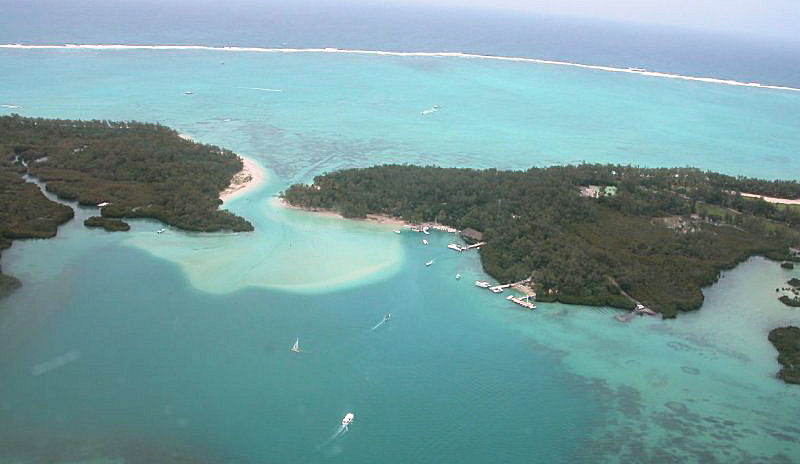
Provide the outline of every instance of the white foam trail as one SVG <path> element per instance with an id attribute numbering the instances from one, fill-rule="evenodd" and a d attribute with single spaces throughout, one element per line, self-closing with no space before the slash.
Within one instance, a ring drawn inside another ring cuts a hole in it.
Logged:
<path id="1" fill-rule="evenodd" d="M 271 92 L 281 92 L 284 90 L 280 89 L 265 88 L 255 87 L 239 87 L 240 89 L 255 90 Z"/>
<path id="2" fill-rule="evenodd" d="M 22 108 L 22 106 L 10 104 L 0 104 L 0 107 L 4 108 L 13 109 L 18 109 Z"/>
<path id="3" fill-rule="evenodd" d="M 334 53 L 410 57 L 441 57 L 466 58 L 543 64 L 622 73 L 637 74 L 649 77 L 666 78 L 717 84 L 746 87 L 800 92 L 800 88 L 714 78 L 683 75 L 629 68 L 623 68 L 532 58 L 474 54 L 458 52 L 407 52 L 372 50 L 328 48 L 274 48 L 252 47 L 237 47 L 231 46 L 219 47 L 200 45 L 146 45 L 124 44 L 90 44 L 34 45 L 18 44 L 0 44 L 0 49 L 26 49 L 39 50 L 54 49 L 87 50 L 165 50 L 178 51 L 183 50 L 206 51 L 280 53 Z"/>
<path id="4" fill-rule="evenodd" d="M 32 375 L 37 376 L 41 375 L 64 366 L 79 359 L 79 352 L 73 350 L 56 357 L 48 361 L 40 363 L 32 367 L 31 372 Z"/>
<path id="5" fill-rule="evenodd" d="M 326 447 L 338 438 L 349 430 L 347 425 L 340 425 L 336 431 L 324 442 L 317 447 L 319 449 Z"/>

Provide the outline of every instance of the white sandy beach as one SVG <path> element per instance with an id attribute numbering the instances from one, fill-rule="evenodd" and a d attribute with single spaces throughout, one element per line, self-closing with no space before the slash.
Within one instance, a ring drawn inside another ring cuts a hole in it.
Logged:
<path id="1" fill-rule="evenodd" d="M 244 156 L 239 155 L 243 162 L 243 169 L 233 176 L 231 183 L 225 190 L 220 193 L 219 198 L 224 202 L 237 197 L 257 187 L 262 184 L 266 177 L 265 172 L 260 165 L 253 160 Z"/>
<path id="2" fill-rule="evenodd" d="M 433 223 L 411 223 L 398 218 L 375 214 L 367 214 L 366 219 L 360 219 L 346 218 L 336 211 L 320 209 L 310 209 L 292 205 L 288 203 L 282 198 L 278 198 L 277 202 L 280 207 L 314 213 L 321 216 L 332 218 L 371 222 L 383 225 L 389 225 L 398 228 L 424 227 L 445 232 L 454 233 L 459 233 L 460 231 L 454 228 L 439 224 Z"/>
<path id="3" fill-rule="evenodd" d="M 266 174 L 263 168 L 253 160 L 245 156 L 237 155 L 243 161 L 243 169 L 234 175 L 229 186 L 219 194 L 219 198 L 224 202 L 228 201 L 256 188 L 266 179 Z M 178 133 L 179 137 L 190 142 L 200 143 L 184 133 Z"/>

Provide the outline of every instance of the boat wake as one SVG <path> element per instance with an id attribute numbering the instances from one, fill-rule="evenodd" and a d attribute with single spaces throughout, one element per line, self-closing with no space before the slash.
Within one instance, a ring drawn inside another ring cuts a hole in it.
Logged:
<path id="1" fill-rule="evenodd" d="M 377 324 L 373 327 L 372 326 L 371 331 L 373 331 L 377 329 L 383 325 L 390 320 L 391 320 L 391 314 L 389 313 L 386 315 L 385 315 L 383 319 Z"/>
<path id="2" fill-rule="evenodd" d="M 610 72 L 636 74 L 649 77 L 676 79 L 714 84 L 800 92 L 800 88 L 751 82 L 743 82 L 735 80 L 675 74 L 630 67 L 625 68 L 523 57 L 487 55 L 457 52 L 408 52 L 329 48 L 274 48 L 252 47 L 236 47 L 232 46 L 220 47 L 201 45 L 142 45 L 120 44 L 65 44 L 59 45 L 53 44 L 39 45 L 15 43 L 17 44 L 0 44 L 0 49 L 28 49 L 37 50 L 60 49 L 116 51 L 133 50 L 167 50 L 243 52 L 278 53 L 331 53 L 410 57 L 434 57 L 478 59 L 563 66 Z"/>
<path id="3" fill-rule="evenodd" d="M 437 105 L 433 105 L 431 108 L 421 111 L 421 113 L 420 114 L 424 116 L 427 115 L 432 114 L 438 111 L 441 108 Z"/>
<path id="4" fill-rule="evenodd" d="M 47 361 L 37 364 L 31 368 L 31 374 L 34 376 L 39 376 L 62 367 L 72 362 L 77 361 L 80 357 L 79 352 L 75 350 L 72 350 Z"/>
<path id="5" fill-rule="evenodd" d="M 8 104 L 0 104 L 0 107 L 4 108 L 13 109 L 18 109 L 22 108 L 22 107 L 18 105 Z"/>
<path id="6" fill-rule="evenodd" d="M 348 425 L 340 425 L 334 433 L 324 442 L 317 447 L 317 449 L 323 449 L 331 444 L 347 432 L 349 431 Z"/>
<path id="7" fill-rule="evenodd" d="M 239 87 L 240 89 L 253 90 L 263 91 L 270 92 L 283 92 L 283 90 L 281 89 L 264 88 L 256 87 Z"/>

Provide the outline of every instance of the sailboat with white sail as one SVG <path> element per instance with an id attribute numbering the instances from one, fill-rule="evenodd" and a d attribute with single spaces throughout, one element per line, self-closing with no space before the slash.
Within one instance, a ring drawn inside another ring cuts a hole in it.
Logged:
<path id="1" fill-rule="evenodd" d="M 293 345 L 290 349 L 290 351 L 297 353 L 301 352 L 302 351 L 299 344 L 299 337 L 298 337 Z"/>

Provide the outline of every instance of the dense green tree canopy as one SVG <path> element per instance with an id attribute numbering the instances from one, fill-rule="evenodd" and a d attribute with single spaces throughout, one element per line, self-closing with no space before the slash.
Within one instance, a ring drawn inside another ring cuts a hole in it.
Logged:
<path id="1" fill-rule="evenodd" d="M 410 222 L 437 221 L 459 229 L 472 228 L 482 232 L 488 244 L 480 250 L 484 270 L 500 281 L 507 282 L 533 276 L 540 299 L 593 305 L 632 306 L 611 281 L 639 300 L 668 316 L 699 307 L 704 299 L 700 287 L 715 282 L 721 269 L 729 268 L 754 254 L 790 259 L 788 247 L 800 243 L 800 234 L 792 227 L 800 223 L 800 213 L 797 209 L 779 208 L 760 199 L 748 199 L 730 191 L 746 190 L 765 194 L 783 192 L 800 194 L 800 187 L 794 182 L 769 182 L 702 172 L 696 169 L 644 169 L 628 166 L 598 165 L 559 166 L 518 171 L 479 170 L 398 165 L 388 165 L 369 168 L 344 170 L 316 177 L 312 185 L 293 185 L 282 194 L 288 203 L 306 208 L 335 210 L 347 217 L 360 218 L 371 212 L 402 218 Z M 598 198 L 581 195 L 581 187 L 597 186 Z"/>
<path id="2" fill-rule="evenodd" d="M 127 223 L 109 218 L 153 218 L 182 229 L 196 231 L 248 231 L 254 229 L 248 221 L 220 208 L 219 193 L 228 186 L 234 174 L 242 169 L 242 161 L 233 152 L 214 146 L 199 144 L 182 138 L 173 130 L 160 125 L 134 122 L 81 121 L 28 118 L 13 115 L 0 117 L 0 250 L 9 247 L 11 239 L 54 237 L 58 226 L 74 216 L 70 207 L 49 200 L 36 185 L 25 181 L 23 175 L 30 175 L 45 183 L 47 190 L 62 198 L 88 205 L 110 203 L 101 209 L 102 218 L 91 218 L 85 225 L 104 227 L 108 230 L 127 230 Z M 18 280 L 0 273 L 0 296 L 19 285 Z"/>
<path id="3" fill-rule="evenodd" d="M 773 329 L 769 334 L 769 339 L 779 353 L 778 360 L 782 367 L 778 373 L 778 377 L 788 383 L 800 384 L 800 328 L 791 326 Z"/>

